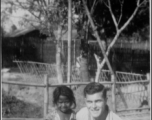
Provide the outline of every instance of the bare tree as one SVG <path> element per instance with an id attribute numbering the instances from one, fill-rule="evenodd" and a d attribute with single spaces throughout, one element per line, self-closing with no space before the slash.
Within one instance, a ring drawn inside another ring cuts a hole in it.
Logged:
<path id="1" fill-rule="evenodd" d="M 124 0 L 120 1 L 121 11 L 118 17 L 116 19 L 116 17 L 113 12 L 111 2 L 110 0 L 106 0 L 106 1 L 101 0 L 109 10 L 111 16 L 116 30 L 116 33 L 112 41 L 108 47 L 106 53 L 103 48 L 104 48 L 104 47 L 100 39 L 100 37 L 97 30 L 96 31 L 96 27 L 89 11 L 84 0 L 83 1 L 85 8 L 86 12 L 88 16 L 93 29 L 99 45 L 102 51 L 102 53 L 104 56 L 104 58 L 102 62 L 101 63 L 98 59 L 97 61 L 98 69 L 97 69 L 95 81 L 98 81 L 101 69 L 102 69 L 106 61 L 109 68 L 113 75 L 114 73 L 114 72 L 111 67 L 111 66 L 107 57 L 111 49 L 115 43 L 118 39 L 118 38 L 122 32 L 129 24 L 133 19 L 137 13 L 137 12 L 139 9 L 139 8 L 144 6 L 148 2 L 150 1 L 147 0 L 137 0 L 135 9 L 134 10 L 128 19 L 122 24 L 122 22 L 120 25 L 121 19 L 122 21 L 123 14 L 122 9 L 123 11 Z M 97 60 L 97 57 L 96 58 Z"/>
<path id="2" fill-rule="evenodd" d="M 139 0 L 137 0 L 136 6 L 135 9 L 131 15 L 125 23 L 121 26 L 119 26 L 119 24 L 122 18 L 122 13 L 123 1 L 121 4 L 121 11 L 118 21 L 117 21 L 115 16 L 112 10 L 111 4 L 110 0 L 105 1 L 105 4 L 108 8 L 110 12 L 110 14 L 114 23 L 116 31 L 116 33 L 112 41 L 108 47 L 107 51 L 104 50 L 104 46 L 102 40 L 101 40 L 98 32 L 92 17 L 87 6 L 85 1 L 83 0 L 83 4 L 85 8 L 85 10 L 91 24 L 92 30 L 93 28 L 94 33 L 99 45 L 101 50 L 104 57 L 103 61 L 100 64 L 100 60 L 97 58 L 96 54 L 95 56 L 97 64 L 97 69 L 95 81 L 98 82 L 100 73 L 102 68 L 103 68 L 104 63 L 106 62 L 109 69 L 111 73 L 114 77 L 115 80 L 116 78 L 115 74 L 111 66 L 107 56 L 108 55 L 110 50 L 113 46 L 121 33 L 127 26 L 129 24 L 136 14 L 139 8 L 140 7 L 147 2 L 147 0 L 143 0 L 142 2 Z M 120 88 L 118 86 L 118 89 L 120 93 L 122 100 L 123 98 L 123 103 L 124 101 L 126 108 L 127 106 L 127 105 L 124 99 L 124 97 L 121 92 Z"/>
<path id="3" fill-rule="evenodd" d="M 123 2 L 124 0 L 121 2 L 121 12 L 118 20 L 116 20 L 116 18 L 114 14 L 113 13 L 110 0 L 108 0 L 108 5 L 106 2 L 105 4 L 108 8 L 112 17 L 116 30 L 116 33 L 112 41 L 108 47 L 107 52 L 106 50 L 106 55 L 108 55 L 111 49 L 114 45 L 118 39 L 119 36 L 122 32 L 129 24 L 133 19 L 135 16 L 139 8 L 143 6 L 141 5 L 143 5 L 149 1 L 147 0 L 145 0 L 141 2 L 141 0 L 137 0 L 136 8 L 135 9 L 131 15 L 125 23 L 121 26 L 119 25 L 121 21 L 123 13 L 122 12 L 124 2 Z M 99 77 L 99 73 L 103 67 L 104 63 L 105 63 L 105 59 L 104 59 L 99 66 L 98 71 L 97 69 L 96 79 L 94 80 L 98 81 Z"/>

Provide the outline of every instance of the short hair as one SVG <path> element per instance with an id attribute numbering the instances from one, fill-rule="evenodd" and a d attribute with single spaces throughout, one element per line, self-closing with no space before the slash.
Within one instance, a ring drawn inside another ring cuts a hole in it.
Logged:
<path id="1" fill-rule="evenodd" d="M 88 84 L 87 84 L 85 88 L 84 89 L 84 97 L 86 97 L 86 95 L 90 95 L 100 92 L 104 93 L 102 94 L 105 99 L 107 96 L 107 91 L 105 87 L 103 87 L 105 86 L 101 84 L 96 82 L 92 82 Z"/>
<path id="2" fill-rule="evenodd" d="M 77 106 L 76 105 L 74 94 L 72 90 L 68 87 L 63 85 L 57 87 L 56 88 L 53 92 L 53 104 L 56 105 L 59 99 L 60 95 L 67 97 L 67 98 L 70 102 L 71 106 L 73 105 L 72 109 L 73 109 Z"/>

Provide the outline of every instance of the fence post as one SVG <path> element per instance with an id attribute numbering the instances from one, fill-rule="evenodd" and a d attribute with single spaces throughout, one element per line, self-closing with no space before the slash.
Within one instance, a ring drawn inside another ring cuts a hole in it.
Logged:
<path id="1" fill-rule="evenodd" d="M 146 74 L 147 80 L 150 80 L 150 74 L 148 73 Z"/>
<path id="2" fill-rule="evenodd" d="M 150 90 L 151 92 L 150 88 L 151 82 L 150 78 L 150 74 L 148 72 L 146 75 L 147 79 L 149 82 L 149 84 L 147 86 L 148 100 L 148 105 L 151 106 L 151 104 L 150 99 L 151 101 L 150 94 Z"/>
<path id="3" fill-rule="evenodd" d="M 49 99 L 49 83 L 48 76 L 46 73 L 44 76 L 44 86 L 45 84 L 44 91 L 44 119 L 48 113 Z"/>
<path id="4" fill-rule="evenodd" d="M 115 83 L 115 79 L 114 75 L 111 75 L 111 82 L 113 82 L 112 85 L 112 108 L 114 112 L 116 112 L 116 108 L 115 95 L 115 86 L 116 88 Z"/>

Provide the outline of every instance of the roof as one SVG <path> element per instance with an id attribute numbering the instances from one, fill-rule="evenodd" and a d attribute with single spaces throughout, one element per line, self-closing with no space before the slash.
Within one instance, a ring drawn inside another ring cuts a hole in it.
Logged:
<path id="1" fill-rule="evenodd" d="M 17 30 L 13 32 L 6 35 L 6 37 L 18 37 L 24 35 L 25 35 L 36 30 L 38 30 L 38 29 L 31 27 L 32 28 L 28 28 L 21 30 Z M 68 40 L 68 31 L 65 31 L 64 29 L 62 36 L 62 40 Z M 75 29 L 73 30 L 72 31 L 72 39 L 77 39 L 78 37 L 77 30 Z M 57 29 L 54 33 L 56 37 L 58 33 L 58 32 Z"/>
<path id="2" fill-rule="evenodd" d="M 28 28 L 21 30 L 17 30 L 13 32 L 6 35 L 8 37 L 18 37 L 23 35 L 27 35 L 26 34 L 31 32 L 37 29 L 34 28 Z"/>

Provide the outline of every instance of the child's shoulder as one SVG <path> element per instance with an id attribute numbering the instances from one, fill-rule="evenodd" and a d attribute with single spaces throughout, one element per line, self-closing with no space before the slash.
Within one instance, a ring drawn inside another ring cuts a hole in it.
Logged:
<path id="1" fill-rule="evenodd" d="M 71 120 L 76 120 L 76 113 L 77 112 L 73 111 L 72 112 L 70 119 Z"/>
<path id="2" fill-rule="evenodd" d="M 55 119 L 57 115 L 57 112 L 55 108 L 51 108 L 50 110 L 49 108 L 49 114 L 47 114 L 47 117 L 46 115 L 45 120 L 57 120 Z"/>

